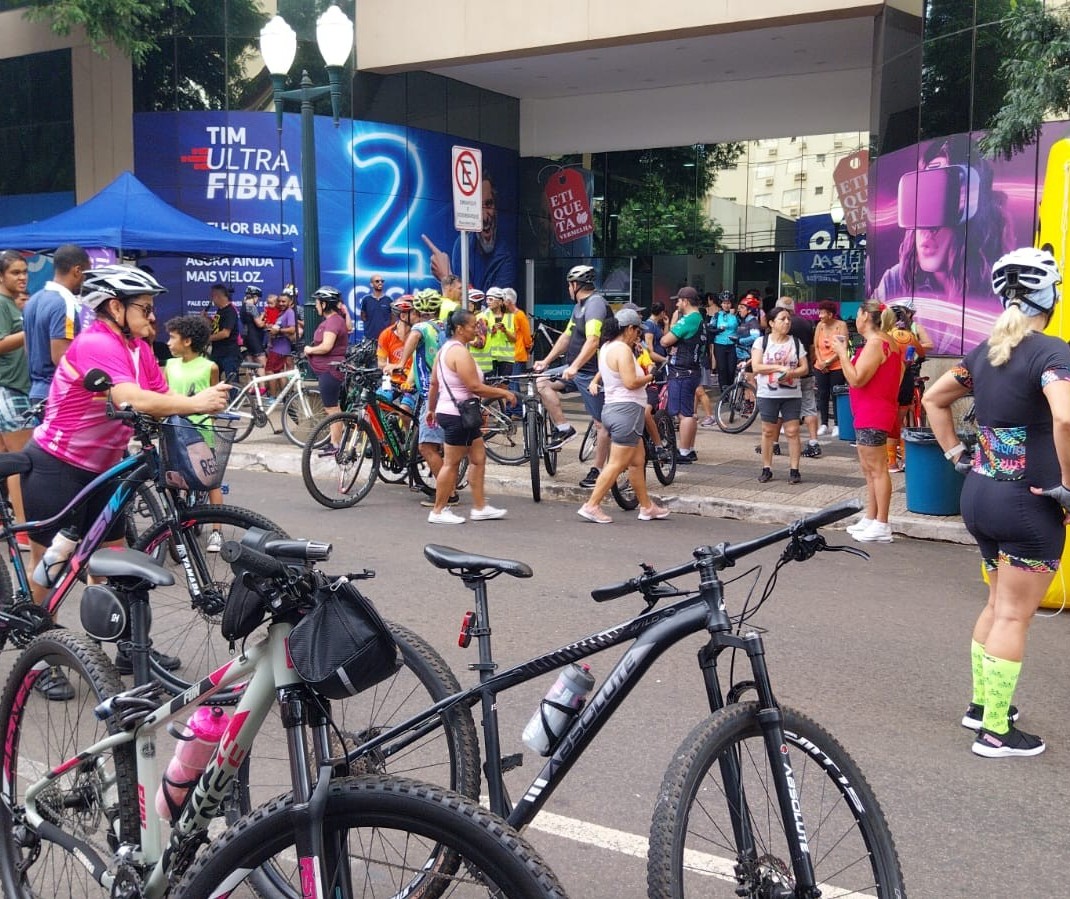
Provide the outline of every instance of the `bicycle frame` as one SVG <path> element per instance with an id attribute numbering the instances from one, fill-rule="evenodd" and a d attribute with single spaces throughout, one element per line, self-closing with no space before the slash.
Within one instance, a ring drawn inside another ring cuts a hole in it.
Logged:
<path id="1" fill-rule="evenodd" d="M 244 397 L 248 396 L 256 406 L 258 410 L 265 413 L 263 398 L 259 390 L 260 386 L 269 382 L 286 380 L 287 382 L 274 400 L 278 409 L 292 391 L 296 390 L 299 395 L 303 393 L 301 372 L 296 367 L 287 371 L 257 376 L 249 379 L 228 405 L 223 414 L 246 419 L 255 418 L 255 416 L 242 412 L 239 408 Z"/>
<path id="2" fill-rule="evenodd" d="M 362 392 L 360 406 L 362 416 L 369 424 L 377 440 L 386 451 L 390 459 L 401 459 L 406 456 L 407 438 L 399 429 L 387 421 L 385 415 L 396 415 L 411 420 L 411 426 L 415 426 L 419 405 L 412 411 L 376 395 L 374 391 L 365 388 Z"/>
<path id="3" fill-rule="evenodd" d="M 753 632 L 741 637 L 732 634 L 724 603 L 722 584 L 713 570 L 704 572 L 698 593 L 664 607 L 654 607 L 632 619 L 543 654 L 495 675 L 490 649 L 489 620 L 485 577 L 462 577 L 476 597 L 476 619 L 472 626 L 479 645 L 479 663 L 470 666 L 479 672 L 480 684 L 449 697 L 346 754 L 350 760 L 374 751 L 388 757 L 442 725 L 437 716 L 455 706 L 481 704 L 486 761 L 484 766 L 491 810 L 519 830 L 531 822 L 590 743 L 660 655 L 685 637 L 706 629 L 711 638 L 698 655 L 711 713 L 727 705 L 715 664 L 724 649 L 744 650 L 750 661 L 753 680 L 731 686 L 727 702 L 736 702 L 739 693 L 748 688 L 757 690 L 765 739 L 784 822 L 793 822 L 794 831 L 787 833 L 797 884 L 803 888 L 814 885 L 814 873 L 807 846 L 805 829 L 797 804 L 793 809 L 794 781 L 782 729 L 782 717 L 770 684 L 761 637 Z M 497 715 L 497 696 L 503 691 L 632 640 L 629 647 L 561 737 L 521 799 L 512 806 L 505 789 Z M 738 844 L 752 858 L 758 853 L 745 813 L 745 802 L 731 808 Z M 738 773 L 726 772 L 726 783 L 739 785 Z"/>

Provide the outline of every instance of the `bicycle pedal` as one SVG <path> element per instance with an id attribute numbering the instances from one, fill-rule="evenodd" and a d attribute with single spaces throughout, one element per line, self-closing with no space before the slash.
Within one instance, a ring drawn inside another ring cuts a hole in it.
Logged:
<path id="1" fill-rule="evenodd" d="M 523 753 L 517 753 L 512 755 L 501 757 L 501 769 L 504 773 L 523 766 Z"/>

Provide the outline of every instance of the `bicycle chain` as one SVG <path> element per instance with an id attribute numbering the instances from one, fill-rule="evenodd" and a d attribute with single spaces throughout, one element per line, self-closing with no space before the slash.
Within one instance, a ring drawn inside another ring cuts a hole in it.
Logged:
<path id="1" fill-rule="evenodd" d="M 13 604 L 8 610 L 9 614 L 19 618 L 25 625 L 20 625 L 12 623 L 8 625 L 7 638 L 18 648 L 23 649 L 37 636 L 56 626 L 46 609 L 31 600 L 23 600 Z"/>

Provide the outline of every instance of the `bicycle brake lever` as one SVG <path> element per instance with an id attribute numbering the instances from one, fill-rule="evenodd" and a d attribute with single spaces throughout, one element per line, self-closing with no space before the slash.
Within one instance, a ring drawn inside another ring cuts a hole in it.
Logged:
<path id="1" fill-rule="evenodd" d="M 830 545 L 826 544 L 823 548 L 824 551 L 843 551 L 860 557 L 866 560 L 870 560 L 870 554 L 866 551 L 858 547 L 843 545 Z"/>
<path id="2" fill-rule="evenodd" d="M 346 580 L 358 580 L 371 579 L 376 576 L 376 571 L 369 569 L 364 569 L 360 572 L 351 572 L 346 574 Z"/>

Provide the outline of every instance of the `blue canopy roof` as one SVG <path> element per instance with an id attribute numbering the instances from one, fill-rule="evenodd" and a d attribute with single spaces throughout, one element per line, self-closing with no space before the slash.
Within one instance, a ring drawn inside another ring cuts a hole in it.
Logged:
<path id="1" fill-rule="evenodd" d="M 170 206 L 151 191 L 130 172 L 124 172 L 96 195 L 77 206 L 43 221 L 0 229 L 0 247 L 22 250 L 51 250 L 68 243 L 89 247 L 111 248 L 122 254 L 179 255 L 215 257 L 234 256 L 293 259 L 295 249 L 289 242 L 268 240 L 234 234 L 211 226 Z"/>

